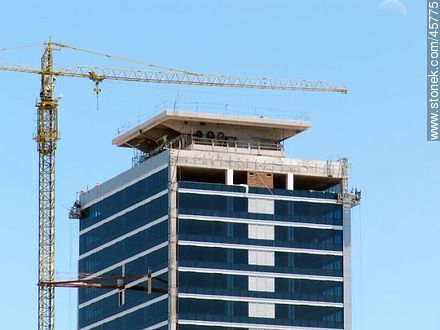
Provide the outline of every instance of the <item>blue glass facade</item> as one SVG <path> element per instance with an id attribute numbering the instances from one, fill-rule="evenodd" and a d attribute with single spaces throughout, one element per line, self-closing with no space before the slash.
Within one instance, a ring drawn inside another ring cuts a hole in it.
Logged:
<path id="1" fill-rule="evenodd" d="M 344 315 L 342 206 L 336 202 L 337 194 L 329 192 L 292 191 L 281 189 L 246 188 L 241 186 L 187 182 L 179 182 L 178 207 L 179 212 L 178 233 L 179 237 L 178 258 L 180 271 L 178 276 L 179 296 L 179 329 L 193 330 L 202 329 L 238 329 L 259 327 L 272 329 L 290 327 L 344 329 Z M 267 210 L 256 207 L 251 198 L 261 204 L 267 203 Z"/>
<path id="2" fill-rule="evenodd" d="M 184 301 L 180 300 L 180 319 L 186 319 L 216 322 L 258 324 L 276 326 L 294 326 L 320 328 L 343 328 L 343 312 L 341 308 L 327 307 L 304 306 L 298 305 L 275 304 L 275 318 L 249 317 L 249 304 L 246 302 L 235 302 L 219 300 L 185 299 Z"/>
<path id="3" fill-rule="evenodd" d="M 80 249 L 79 272 L 89 278 L 97 277 L 134 276 L 127 281 L 127 286 L 146 287 L 146 279 L 138 276 L 147 275 L 148 270 L 166 280 L 168 276 L 168 167 L 158 171 L 101 198 L 98 197 L 83 208 L 80 223 Z M 149 295 L 144 291 L 126 289 L 122 303 L 117 289 L 79 289 L 78 329 L 118 330 L 123 329 L 145 329 L 151 326 L 160 325 L 157 329 L 167 329 L 168 311 L 168 294 L 154 293 Z M 163 288 L 167 288 L 166 283 Z"/>
<path id="4" fill-rule="evenodd" d="M 337 193 L 319 192 L 255 188 L 230 185 L 187 182 L 179 182 L 177 195 L 178 215 L 177 229 L 178 237 L 177 259 L 178 263 L 177 285 L 178 289 L 177 314 L 179 322 L 178 329 L 189 330 L 210 329 L 289 329 L 293 327 L 333 329 L 344 329 L 343 247 L 342 206 L 337 203 Z M 168 167 L 102 197 L 98 197 L 83 208 L 80 229 L 80 250 L 79 271 L 89 278 L 147 274 L 148 270 L 164 280 L 168 280 L 169 252 L 169 212 Z M 122 305 L 116 289 L 79 289 L 78 329 L 168 329 L 169 305 L 168 294 L 126 290 Z M 129 284 L 146 287 L 145 279 Z M 256 204 L 267 205 L 262 210 Z M 165 291 L 168 284 L 160 284 Z"/>
<path id="5" fill-rule="evenodd" d="M 195 220 L 187 219 L 179 223 L 180 233 L 179 240 L 189 240 L 213 242 L 225 243 L 248 244 L 253 244 L 297 248 L 304 248 L 324 250 L 337 250 L 342 251 L 342 232 L 338 230 L 315 229 L 311 228 L 275 227 L 275 236 L 273 240 L 252 239 L 248 238 L 248 225 L 244 223 L 231 223 Z"/>
<path id="6" fill-rule="evenodd" d="M 186 214 L 251 219 L 264 220 L 271 220 L 291 222 L 311 223 L 315 224 L 342 225 L 342 209 L 341 205 L 329 203 L 315 203 L 304 201 L 292 201 L 277 199 L 274 202 L 274 214 L 266 214 L 256 213 L 248 210 L 248 198 L 231 196 L 226 195 L 229 192 L 237 192 L 244 193 L 246 188 L 239 186 L 231 186 L 216 184 L 210 184 L 190 182 L 179 182 L 179 188 L 184 189 L 192 189 L 199 190 L 225 192 L 224 196 L 220 195 L 187 193 L 179 195 L 179 213 Z M 271 194 L 267 189 L 249 187 L 249 194 L 274 195 L 282 197 L 292 197 L 321 199 L 330 201 L 337 199 L 337 194 L 326 192 L 314 192 L 277 189 L 273 189 Z"/>
<path id="7" fill-rule="evenodd" d="M 179 293 L 196 293 L 214 295 L 246 296 L 251 297 L 264 298 L 288 299 L 313 301 L 334 302 L 342 303 L 343 297 L 343 286 L 342 282 L 332 281 L 322 281 L 301 279 L 275 278 L 275 283 L 273 292 L 269 292 L 249 291 L 248 276 L 244 275 L 234 275 L 218 273 L 202 273 L 180 272 L 179 279 Z"/>

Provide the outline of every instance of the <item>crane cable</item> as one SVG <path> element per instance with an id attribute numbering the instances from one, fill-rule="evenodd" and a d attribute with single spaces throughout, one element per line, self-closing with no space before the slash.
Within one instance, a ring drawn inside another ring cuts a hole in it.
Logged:
<path id="1" fill-rule="evenodd" d="M 113 59 L 121 61 L 129 62 L 157 69 L 186 74 L 196 76 L 201 76 L 205 74 L 197 73 L 185 70 L 181 70 L 169 67 L 157 65 L 141 61 L 127 57 L 112 55 L 96 51 L 89 50 L 60 43 L 56 42 L 51 42 L 51 44 L 59 47 L 73 50 L 94 55 Z M 6 51 L 20 49 L 37 47 L 43 45 L 38 42 L 38 44 L 21 45 L 13 47 L 6 47 L 0 48 L 0 51 Z M 42 44 L 46 45 L 49 43 L 44 43 Z"/>
<path id="2" fill-rule="evenodd" d="M 37 44 L 21 45 L 13 47 L 10 47 L 0 48 L 0 51 L 6 51 L 20 49 L 27 48 L 31 48 L 39 46 L 41 46 L 41 44 L 39 43 Z"/>
<path id="3" fill-rule="evenodd" d="M 360 281 L 360 329 L 363 330 L 364 328 L 364 288 L 363 267 L 363 239 L 362 241 L 363 233 L 363 228 L 362 223 L 363 225 L 362 216 L 362 205 L 359 205 L 359 246 L 360 253 L 359 251 L 360 275 L 359 273 Z"/>
<path id="4" fill-rule="evenodd" d="M 148 63 L 134 59 L 126 57 L 112 55 L 95 51 L 89 50 L 68 45 L 56 42 L 52 42 L 52 44 L 60 47 L 69 49 L 90 54 L 117 60 L 129 62 L 163 70 L 175 72 L 196 76 L 200 76 L 203 74 L 188 71 L 184 70 L 175 69 L 170 67 L 161 66 Z"/>
<path id="5" fill-rule="evenodd" d="M 168 71 L 181 73 L 196 76 L 200 76 L 204 74 L 202 74 L 189 71 L 176 69 L 174 68 L 156 65 L 149 63 L 126 57 L 121 56 L 117 56 L 99 52 L 85 49 L 68 45 L 62 43 L 54 42 L 50 43 L 59 47 L 73 50 L 90 54 L 122 61 L 129 62 L 150 67 L 154 68 Z M 39 44 L 22 45 L 11 47 L 6 47 L 0 48 L 0 51 L 6 51 L 27 48 L 31 48 L 41 46 L 43 44 L 38 43 Z M 44 42 L 43 45 L 49 44 Z"/>

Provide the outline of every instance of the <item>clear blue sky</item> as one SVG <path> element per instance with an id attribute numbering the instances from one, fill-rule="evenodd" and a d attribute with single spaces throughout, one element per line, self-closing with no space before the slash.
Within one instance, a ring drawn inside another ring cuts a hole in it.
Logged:
<path id="1" fill-rule="evenodd" d="M 92 83 L 86 80 L 63 78 L 58 79 L 57 93 L 64 96 L 59 106 L 61 135 L 57 157 L 57 265 L 61 280 L 76 271 L 78 226 L 76 220 L 68 220 L 65 206 L 71 205 L 78 190 L 106 180 L 131 166 L 131 152 L 113 147 L 111 141 L 117 129 L 173 101 L 239 105 L 277 109 L 294 117 L 299 112 L 308 112 L 313 128 L 287 143 L 288 155 L 294 158 L 331 159 L 347 156 L 351 163 L 352 185 L 363 189 L 362 205 L 353 212 L 354 330 L 420 329 L 435 330 L 440 328 L 438 315 L 439 275 L 438 234 L 440 230 L 438 210 L 440 179 L 440 144 L 425 142 L 425 2 L 413 0 L 390 1 L 379 7 L 381 0 L 307 0 L 299 1 L 275 0 L 169 1 L 114 1 L 55 1 L 3 1 L 0 5 L 0 47 L 41 43 L 50 36 L 55 40 L 80 47 L 131 57 L 153 63 L 196 71 L 246 76 L 262 76 L 286 78 L 323 79 L 349 88 L 349 95 L 313 94 L 198 88 L 114 82 L 103 82 L 98 112 Z M 0 72 L 1 145 L 0 180 L 2 238 L 0 242 L 2 297 L 0 303 L 1 329 L 35 329 L 37 317 L 37 183 L 38 157 L 32 137 L 35 127 L 35 100 L 39 92 L 38 76 Z M 57 329 L 76 329 L 76 291 L 60 288 L 57 292 Z M 64 50 L 56 53 L 56 66 L 90 64 L 132 67 L 130 63 L 113 62 Z M 38 66 L 42 47 L 0 52 L 0 62 Z"/>

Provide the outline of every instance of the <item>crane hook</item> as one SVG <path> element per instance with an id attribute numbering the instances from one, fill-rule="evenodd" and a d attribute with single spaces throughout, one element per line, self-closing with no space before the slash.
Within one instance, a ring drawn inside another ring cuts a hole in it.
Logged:
<path id="1" fill-rule="evenodd" d="M 99 88 L 100 81 L 101 83 L 104 79 L 104 77 L 100 76 L 98 76 L 95 72 L 91 71 L 89 73 L 89 79 L 90 79 L 95 82 L 95 87 L 93 90 L 96 94 L 97 110 L 99 110 L 99 93 L 102 91 L 100 87 Z"/>
<path id="2" fill-rule="evenodd" d="M 93 91 L 96 93 L 97 96 L 102 90 L 99 88 L 99 81 L 95 81 L 95 87 Z"/>
<path id="3" fill-rule="evenodd" d="M 96 109 L 98 112 L 99 108 L 99 93 L 102 91 L 100 87 L 99 89 L 99 81 L 95 81 L 95 86 L 94 91 L 96 94 Z"/>

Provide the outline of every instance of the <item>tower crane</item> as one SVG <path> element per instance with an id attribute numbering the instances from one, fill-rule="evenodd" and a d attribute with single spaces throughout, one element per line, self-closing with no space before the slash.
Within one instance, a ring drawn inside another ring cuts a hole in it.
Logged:
<path id="1" fill-rule="evenodd" d="M 55 275 L 55 154 L 59 138 L 58 121 L 58 99 L 54 98 L 55 79 L 60 76 L 91 79 L 95 84 L 94 92 L 98 95 L 101 91 L 99 84 L 104 80 L 110 80 L 187 85 L 219 87 L 244 88 L 291 91 L 348 93 L 345 88 L 332 86 L 324 81 L 290 80 L 279 80 L 267 78 L 247 78 L 208 74 L 202 74 L 167 68 L 149 64 L 154 70 L 116 69 L 118 68 L 81 66 L 61 69 L 54 69 L 53 49 L 67 48 L 107 57 L 113 57 L 109 55 L 77 48 L 60 43 L 50 41 L 44 44 L 45 48 L 41 60 L 41 68 L 37 69 L 18 65 L 0 64 L 0 71 L 11 71 L 41 75 L 41 88 L 37 105 L 37 132 L 34 138 L 37 144 L 39 156 L 39 259 L 38 284 L 39 288 L 38 299 L 38 330 L 53 330 L 55 317 Z M 140 64 L 146 63 L 136 62 Z"/>

